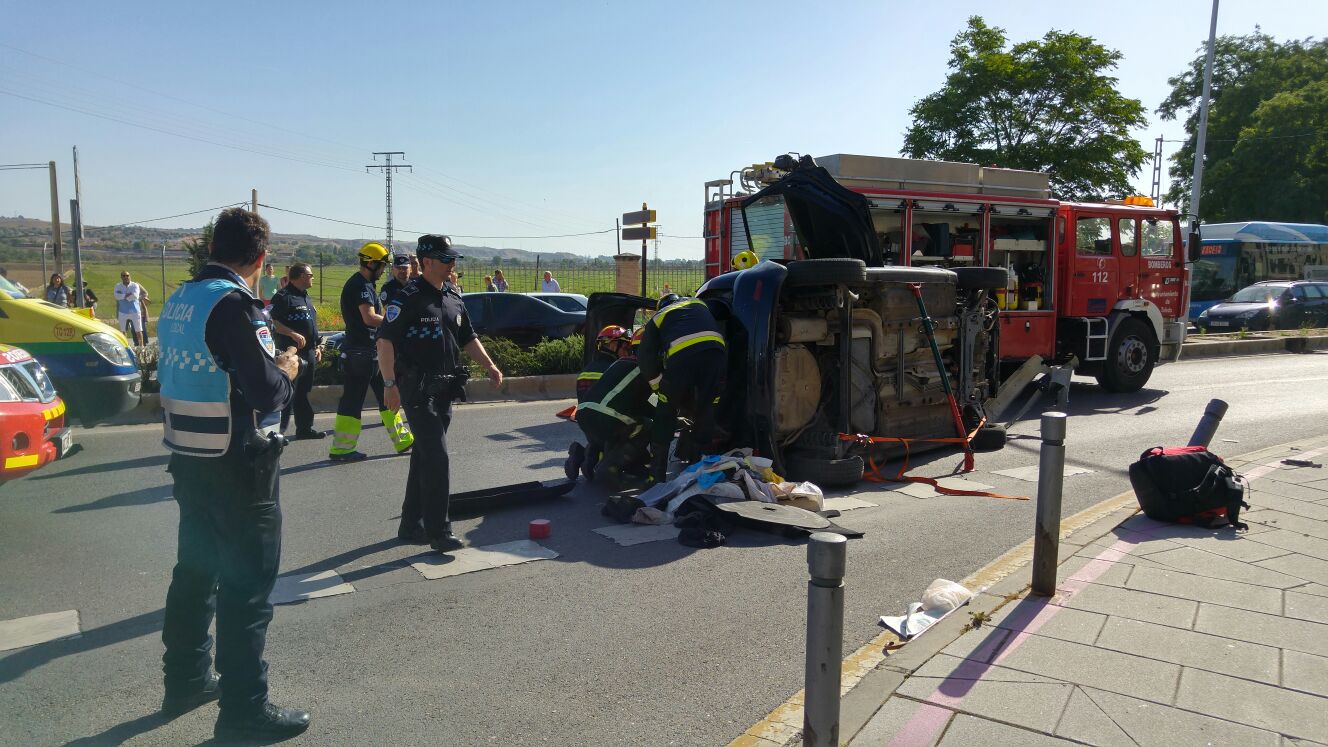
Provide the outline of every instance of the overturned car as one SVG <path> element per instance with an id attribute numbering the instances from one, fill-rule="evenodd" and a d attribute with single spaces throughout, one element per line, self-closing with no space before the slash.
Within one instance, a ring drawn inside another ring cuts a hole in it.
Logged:
<path id="1" fill-rule="evenodd" d="M 724 326 L 728 347 L 727 385 L 716 416 L 726 442 L 713 449 L 748 446 L 773 461 L 778 474 L 827 486 L 850 484 L 862 479 L 867 456 L 881 462 L 888 453 L 900 454 L 905 442 L 864 438 L 903 439 L 912 451 L 948 444 L 975 431 L 971 445 L 977 451 L 1003 447 L 1004 431 L 985 426 L 984 402 L 995 395 L 998 376 L 996 306 L 989 291 L 1007 286 L 1004 268 L 948 269 L 886 266 L 864 197 L 845 189 L 806 156 L 798 162 L 785 156 L 776 166 L 788 172 L 784 178 L 748 198 L 743 204 L 766 215 L 779 204 L 796 230 L 804 257 L 786 261 L 767 260 L 711 279 L 696 292 Z M 594 294 L 590 300 L 588 326 L 631 323 L 638 310 L 650 304 L 646 299 L 620 294 Z"/>

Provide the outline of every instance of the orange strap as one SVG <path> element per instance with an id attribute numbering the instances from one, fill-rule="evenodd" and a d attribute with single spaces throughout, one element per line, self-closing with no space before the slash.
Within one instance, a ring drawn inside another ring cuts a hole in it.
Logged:
<path id="1" fill-rule="evenodd" d="M 941 485 L 934 478 L 906 475 L 911 455 L 910 444 L 915 441 L 926 443 L 957 443 L 967 446 L 972 438 L 985 422 L 985 417 L 972 432 L 963 437 L 956 437 L 921 439 L 912 439 L 900 437 L 871 436 L 864 434 L 839 434 L 839 440 L 867 446 L 880 443 L 898 443 L 904 447 L 905 457 L 899 471 L 894 478 L 887 478 L 882 475 L 878 466 L 871 455 L 870 449 L 866 449 L 866 459 L 869 470 L 864 473 L 864 479 L 874 482 L 914 482 L 928 484 L 939 493 L 946 495 L 988 497 L 1013 500 L 1028 500 L 1027 496 L 1013 496 L 987 491 L 949 488 Z"/>

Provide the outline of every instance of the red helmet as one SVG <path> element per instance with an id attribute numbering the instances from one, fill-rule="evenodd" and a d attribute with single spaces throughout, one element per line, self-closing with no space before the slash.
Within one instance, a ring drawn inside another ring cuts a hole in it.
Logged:
<path id="1" fill-rule="evenodd" d="M 637 346 L 641 343 L 645 329 L 645 324 L 642 324 L 633 331 L 631 335 L 631 344 L 633 347 Z"/>
<path id="2" fill-rule="evenodd" d="M 600 330 L 597 336 L 597 342 L 602 343 L 613 340 L 618 340 L 628 335 L 628 330 L 621 326 L 617 325 L 607 325 Z"/>

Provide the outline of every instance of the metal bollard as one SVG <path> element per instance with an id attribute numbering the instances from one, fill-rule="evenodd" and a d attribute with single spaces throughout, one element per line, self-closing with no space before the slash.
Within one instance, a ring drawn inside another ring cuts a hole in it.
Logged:
<path id="1" fill-rule="evenodd" d="M 1189 441 L 1188 445 L 1208 447 L 1228 408 L 1228 403 L 1219 399 L 1213 399 L 1207 405 L 1204 414 Z"/>
<path id="2" fill-rule="evenodd" d="M 1046 412 L 1041 417 L 1041 441 L 1032 574 L 1032 593 L 1043 596 L 1054 596 L 1056 583 L 1065 457 L 1066 414 L 1058 412 Z"/>
<path id="3" fill-rule="evenodd" d="M 845 572 L 847 539 L 842 535 L 825 532 L 812 533 L 808 546 L 808 564 L 810 575 L 808 594 L 803 740 L 804 747 L 839 747 L 844 601 L 843 577 Z"/>

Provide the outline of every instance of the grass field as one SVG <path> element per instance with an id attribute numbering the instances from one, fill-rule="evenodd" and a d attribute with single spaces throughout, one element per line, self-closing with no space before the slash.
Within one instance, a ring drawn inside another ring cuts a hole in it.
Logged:
<path id="1" fill-rule="evenodd" d="M 164 299 L 188 278 L 188 266 L 180 257 L 167 257 L 164 286 L 161 262 L 148 260 L 111 261 L 88 259 L 83 262 L 84 279 L 99 298 L 97 317 L 115 322 L 115 305 L 112 292 L 122 270 L 128 270 L 134 280 L 144 286 L 150 298 L 149 315 L 154 318 Z M 609 267 L 585 267 L 553 265 L 547 268 L 523 267 L 504 267 L 510 291 L 523 292 L 538 291 L 543 269 L 551 270 L 564 292 L 588 295 L 594 292 L 615 290 L 615 271 Z M 356 267 L 347 265 L 331 265 L 315 269 L 315 280 L 310 292 L 318 311 L 320 329 L 341 329 L 342 322 L 338 307 L 340 290 Z M 648 294 L 653 297 L 662 294 L 665 282 L 674 293 L 691 294 L 703 282 L 703 271 L 698 267 L 666 267 L 661 269 L 652 268 L 647 272 Z M 25 285 L 39 297 L 46 283 L 39 263 L 6 263 L 9 277 Z M 464 291 L 483 291 L 483 275 L 491 273 L 493 267 L 463 259 L 459 265 Z M 65 274 L 68 284 L 73 285 L 73 264 L 66 263 Z"/>

